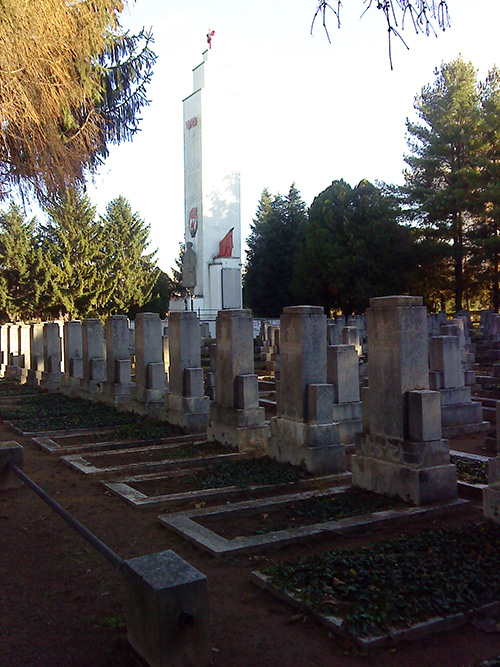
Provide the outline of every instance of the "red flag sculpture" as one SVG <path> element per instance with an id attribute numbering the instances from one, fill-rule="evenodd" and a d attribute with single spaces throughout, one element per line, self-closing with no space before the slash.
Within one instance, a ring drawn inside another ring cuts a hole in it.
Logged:
<path id="1" fill-rule="evenodd" d="M 219 249 L 219 253 L 216 257 L 223 257 L 228 258 L 232 256 L 233 244 L 233 232 L 234 228 L 231 228 L 228 232 L 224 237 L 220 243 Z"/>

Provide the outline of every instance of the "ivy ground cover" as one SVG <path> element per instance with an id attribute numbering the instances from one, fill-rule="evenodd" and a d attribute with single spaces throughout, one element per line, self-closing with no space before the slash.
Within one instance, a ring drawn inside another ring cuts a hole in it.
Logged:
<path id="1" fill-rule="evenodd" d="M 469 611 L 500 599 L 500 529 L 490 521 L 447 530 L 429 530 L 412 537 L 404 537 L 366 547 L 351 549 L 340 549 L 291 562 L 287 562 L 262 570 L 272 584 L 299 599 L 313 610 L 342 619 L 342 628 L 354 636 L 364 637 L 385 634 L 391 628 L 406 628 L 418 622 Z"/>

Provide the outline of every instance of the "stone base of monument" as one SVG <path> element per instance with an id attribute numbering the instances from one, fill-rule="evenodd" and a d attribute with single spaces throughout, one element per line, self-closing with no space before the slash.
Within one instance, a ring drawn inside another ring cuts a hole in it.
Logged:
<path id="1" fill-rule="evenodd" d="M 497 457 L 490 459 L 488 469 L 488 481 L 489 485 L 483 489 L 483 509 L 485 517 L 494 521 L 500 524 L 500 458 Z"/>
<path id="2" fill-rule="evenodd" d="M 66 373 L 62 375 L 60 390 L 62 393 L 71 397 L 80 397 L 81 395 L 80 383 L 81 377 L 74 377 Z"/>
<path id="3" fill-rule="evenodd" d="M 20 383 L 22 382 L 21 377 L 22 379 L 22 373 L 23 369 L 18 365 L 13 365 L 6 366 L 5 378 L 10 381 L 14 381 Z M 24 381 L 26 381 L 26 375 Z"/>
<path id="4" fill-rule="evenodd" d="M 210 402 L 208 396 L 189 397 L 185 397 L 178 394 L 169 393 L 165 395 L 165 413 L 163 418 L 171 424 L 179 426 L 185 429 L 190 433 L 204 433 L 207 429 L 210 410 Z"/>
<path id="5" fill-rule="evenodd" d="M 30 386 L 35 387 L 39 387 L 41 383 L 42 377 L 42 371 L 34 370 L 30 369 L 28 372 L 27 380 L 27 384 Z M 1 372 L 0 375 L 1 377 Z"/>
<path id="6" fill-rule="evenodd" d="M 237 448 L 240 451 L 250 450 L 265 451 L 268 437 L 268 427 L 265 423 L 265 409 L 260 407 L 240 409 L 225 407 L 214 402 L 210 407 L 210 417 L 207 429 L 207 440 L 220 442 L 222 444 Z"/>
<path id="7" fill-rule="evenodd" d="M 107 405 L 114 407 L 119 407 L 125 405 L 130 399 L 131 388 L 132 386 L 131 382 L 124 384 L 114 383 L 106 381 L 102 385 L 102 394 L 101 401 Z"/>
<path id="8" fill-rule="evenodd" d="M 456 466 L 449 464 L 449 449 L 442 440 L 426 442 L 411 442 L 364 433 L 357 436 L 356 455 L 351 457 L 352 485 L 382 494 L 395 495 L 419 505 L 451 500 L 457 497 Z"/>
<path id="9" fill-rule="evenodd" d="M 23 465 L 23 447 L 15 441 L 0 442 L 0 491 L 15 488 L 23 487 L 23 481 L 6 467 L 8 462 L 12 461 L 18 468 L 22 469 Z"/>
<path id="10" fill-rule="evenodd" d="M 130 398 L 126 405 L 127 409 L 137 414 L 146 416 L 150 418 L 159 420 L 164 417 L 164 398 L 166 389 L 149 389 L 132 385 L 131 389 Z"/>
<path id="11" fill-rule="evenodd" d="M 41 375 L 40 386 L 44 390 L 46 390 L 50 392 L 54 391 L 58 391 L 61 385 L 61 378 L 62 374 L 59 372 L 49 372 L 43 371 Z"/>
<path id="12" fill-rule="evenodd" d="M 123 571 L 125 578 L 125 600 L 128 641 L 138 654 L 152 667 L 159 667 L 189 665 L 196 667 L 208 666 L 211 662 L 212 656 L 209 622 L 208 585 L 206 577 L 172 551 L 166 551 L 125 561 Z"/>
<path id="13" fill-rule="evenodd" d="M 333 422 L 337 425 L 338 431 L 339 442 L 345 445 L 354 444 L 356 434 L 362 432 L 362 405 L 361 401 L 335 404 L 333 404 Z"/>
<path id="14" fill-rule="evenodd" d="M 483 509 L 485 518 L 495 521 L 496 523 L 500 523 L 500 485 L 496 485 L 483 488 Z"/>
<path id="15" fill-rule="evenodd" d="M 88 400 L 95 401 L 102 391 L 103 380 L 92 380 L 84 378 L 80 378 L 79 382 L 80 386 L 78 396 Z"/>
<path id="16" fill-rule="evenodd" d="M 320 424 L 310 424 L 281 417 L 271 418 L 270 427 L 270 436 L 267 446 L 267 455 L 281 462 L 288 462 L 294 465 L 304 464 L 310 472 L 322 474 L 333 474 L 345 472 L 346 468 L 346 461 L 345 446 L 340 440 L 340 432 L 339 425 L 334 423 Z"/>

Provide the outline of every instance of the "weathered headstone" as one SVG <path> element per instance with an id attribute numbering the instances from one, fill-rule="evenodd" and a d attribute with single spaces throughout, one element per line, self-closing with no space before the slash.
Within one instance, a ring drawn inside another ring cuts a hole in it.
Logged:
<path id="1" fill-rule="evenodd" d="M 166 379 L 165 368 L 163 359 L 161 322 L 157 313 L 140 313 L 136 315 L 135 326 L 135 383 L 132 387 L 130 405 L 133 411 L 156 418 L 162 417 L 164 408 L 164 396 L 166 392 Z"/>
<path id="2" fill-rule="evenodd" d="M 105 403 L 116 406 L 124 404 L 129 400 L 132 386 L 131 377 L 130 332 L 128 318 L 124 315 L 114 315 L 107 318 L 105 325 L 106 365 L 106 379 L 103 385 L 103 399 Z"/>
<path id="3" fill-rule="evenodd" d="M 81 321 L 75 320 L 64 322 L 63 329 L 63 340 L 64 360 L 63 364 L 64 372 L 62 379 L 62 391 L 72 396 L 78 396 L 80 392 L 80 381 L 83 376 L 83 353 L 82 330 L 82 325 Z"/>
<path id="4" fill-rule="evenodd" d="M 43 369 L 40 384 L 41 387 L 50 391 L 55 391 L 59 389 L 62 380 L 61 365 L 62 356 L 60 332 L 60 327 L 58 322 L 47 322 L 43 324 Z"/>
<path id="5" fill-rule="evenodd" d="M 345 446 L 340 441 L 338 430 L 333 420 L 334 386 L 327 382 L 326 318 L 322 307 L 310 306 L 295 306 L 283 309 L 280 327 L 280 379 L 277 383 L 277 416 L 270 420 L 270 436 L 267 449 L 269 455 L 278 460 L 295 464 L 304 464 L 311 472 L 345 472 Z"/>
<path id="6" fill-rule="evenodd" d="M 30 368 L 27 381 L 30 386 L 39 387 L 41 381 L 44 368 L 43 335 L 44 323 L 35 323 L 30 325 Z"/>
<path id="7" fill-rule="evenodd" d="M 171 312 L 169 322 L 169 392 L 165 396 L 165 417 L 168 422 L 183 427 L 189 432 L 205 432 L 209 415 L 209 399 L 204 394 L 204 384 L 203 369 L 201 365 L 201 341 L 199 320 L 195 312 L 187 311 Z"/>
<path id="8" fill-rule="evenodd" d="M 410 296 L 391 296 L 371 299 L 367 315 L 369 368 L 369 388 L 363 390 L 363 433 L 357 436 L 356 453 L 351 460 L 353 485 L 385 494 L 393 494 L 421 505 L 457 497 L 456 468 L 449 463 L 449 449 L 441 437 L 440 393 L 429 390 L 426 308 L 422 306 L 422 298 Z"/>
<path id="9" fill-rule="evenodd" d="M 345 445 L 355 443 L 355 434 L 362 431 L 362 407 L 360 399 L 359 366 L 358 354 L 354 346 L 349 345 L 327 346 L 327 382 L 334 387 L 333 411 L 332 420 L 337 426 L 339 441 Z"/>
<path id="10" fill-rule="evenodd" d="M 471 388 L 465 385 L 465 376 L 462 351 L 459 335 L 442 335 L 430 339 L 429 348 L 429 354 L 430 370 L 429 374 L 430 388 L 439 391 L 441 398 L 442 429 L 444 437 L 451 437 L 461 434 L 486 430 L 490 427 L 488 422 L 483 421 L 482 414 L 482 403 L 471 400 Z M 459 333 L 457 327 L 446 326 L 444 330 Z"/>
<path id="11" fill-rule="evenodd" d="M 102 323 L 100 319 L 94 318 L 89 318 L 82 321 L 82 346 L 83 368 L 83 376 L 80 380 L 80 391 L 82 396 L 91 399 L 97 400 L 98 396 L 102 391 L 102 386 L 106 378 L 106 369 L 104 353 L 104 336 Z"/>
<path id="12" fill-rule="evenodd" d="M 258 379 L 254 372 L 253 345 L 253 320 L 249 310 L 230 309 L 218 312 L 216 323 L 217 352 L 216 357 L 216 379 L 215 402 L 210 405 L 210 417 L 207 434 L 208 440 L 215 440 L 242 450 L 250 449 L 263 450 L 267 439 L 267 429 L 264 409 L 259 407 L 258 396 Z"/>

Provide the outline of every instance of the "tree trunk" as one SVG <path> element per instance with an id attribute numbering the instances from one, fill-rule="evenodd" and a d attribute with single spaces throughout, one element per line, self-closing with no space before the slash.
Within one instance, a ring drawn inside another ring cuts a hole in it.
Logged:
<path id="1" fill-rule="evenodd" d="M 454 269 L 455 277 L 455 312 L 458 312 L 462 310 L 463 296 L 463 224 L 461 215 L 457 214 L 455 218 L 456 232 L 454 242 L 454 257 L 455 265 Z"/>
<path id="2" fill-rule="evenodd" d="M 493 308 L 496 313 L 498 313 L 500 306 L 500 301 L 499 278 L 499 258 L 498 253 L 495 253 L 493 259 Z"/>

